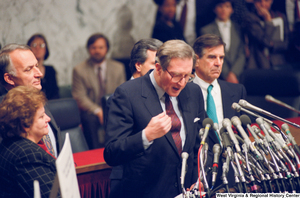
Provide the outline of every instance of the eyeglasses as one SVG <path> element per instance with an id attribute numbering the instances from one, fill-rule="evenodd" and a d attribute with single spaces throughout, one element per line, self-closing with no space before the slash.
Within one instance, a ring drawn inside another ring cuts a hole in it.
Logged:
<path id="1" fill-rule="evenodd" d="M 31 47 L 36 48 L 38 46 L 40 46 L 40 48 L 45 48 L 46 46 L 46 44 L 44 43 L 39 44 L 35 43 L 34 42 L 31 46 Z"/>
<path id="2" fill-rule="evenodd" d="M 182 79 L 186 79 L 185 80 L 186 83 L 192 81 L 193 79 L 193 75 L 191 74 L 187 74 L 183 76 L 181 75 L 175 75 L 171 74 L 166 68 L 166 70 L 172 78 L 172 81 L 175 83 L 179 83 Z"/>

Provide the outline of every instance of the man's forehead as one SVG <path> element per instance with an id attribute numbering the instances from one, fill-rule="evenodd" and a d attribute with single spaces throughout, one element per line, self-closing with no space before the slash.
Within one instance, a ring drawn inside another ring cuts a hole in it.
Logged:
<path id="1" fill-rule="evenodd" d="M 20 65 L 24 66 L 24 67 L 33 65 L 37 64 L 37 60 L 31 50 L 23 50 L 17 49 L 10 53 L 10 56 L 11 60 L 15 66 Z"/>
<path id="2" fill-rule="evenodd" d="M 203 53 L 203 55 L 213 55 L 217 53 L 216 49 L 217 50 L 222 49 L 221 51 L 222 55 L 225 55 L 224 49 L 224 45 L 218 45 L 220 46 L 210 47 L 204 48 Z"/>

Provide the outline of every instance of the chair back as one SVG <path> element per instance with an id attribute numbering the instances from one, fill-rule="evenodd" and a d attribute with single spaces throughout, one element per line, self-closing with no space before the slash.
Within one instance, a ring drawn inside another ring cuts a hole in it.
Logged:
<path id="1" fill-rule="evenodd" d="M 57 124 L 61 131 L 62 142 L 64 142 L 66 133 L 68 132 L 70 137 L 72 152 L 75 153 L 89 150 L 88 146 L 86 141 L 81 127 L 81 123 L 79 111 L 76 101 L 72 98 L 66 98 L 62 99 L 48 100 L 47 106 L 52 114 Z"/>
<path id="2" fill-rule="evenodd" d="M 246 70 L 241 76 L 240 83 L 244 85 L 246 89 L 247 93 L 247 100 L 248 102 L 269 112 L 283 118 L 298 117 L 297 113 L 276 104 L 266 101 L 265 98 L 266 95 L 270 95 L 279 100 L 297 109 L 300 109 L 300 78 L 299 73 L 291 71 L 279 70 Z"/>

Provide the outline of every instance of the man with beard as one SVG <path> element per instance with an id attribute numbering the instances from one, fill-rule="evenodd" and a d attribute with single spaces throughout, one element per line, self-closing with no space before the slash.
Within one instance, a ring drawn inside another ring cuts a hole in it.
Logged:
<path id="1" fill-rule="evenodd" d="M 104 95 L 113 93 L 117 87 L 125 81 L 125 73 L 124 66 L 122 63 L 106 58 L 106 55 L 109 49 L 109 41 L 103 34 L 97 33 L 89 37 L 86 46 L 90 56 L 87 60 L 76 66 L 73 71 L 72 86 L 72 94 L 80 109 L 81 115 L 81 120 L 84 133 L 86 139 L 90 149 L 98 148 L 99 146 L 98 130 L 103 124 L 103 110 L 101 104 L 101 99 Z"/>

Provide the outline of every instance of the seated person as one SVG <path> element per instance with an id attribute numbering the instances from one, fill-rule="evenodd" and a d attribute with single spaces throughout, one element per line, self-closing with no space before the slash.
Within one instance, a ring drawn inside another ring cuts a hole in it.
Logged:
<path id="1" fill-rule="evenodd" d="M 230 18 L 233 12 L 232 0 L 218 0 L 215 4 L 214 11 L 216 15 L 216 20 L 201 29 L 200 32 L 201 35 L 208 34 L 214 34 L 222 37 L 222 40 L 226 43 L 225 50 L 225 55 L 222 72 L 220 78 L 228 82 L 235 83 L 239 83 L 239 75 L 243 72 L 245 64 L 245 54 L 243 37 L 239 25 L 231 20 Z"/>
<path id="2" fill-rule="evenodd" d="M 157 5 L 159 6 L 158 8 L 157 17 L 153 30 L 152 34 L 152 38 L 155 38 L 163 42 L 174 39 L 186 40 L 185 39 L 183 35 L 183 31 L 179 23 L 175 20 L 176 8 L 176 0 L 154 0 Z"/>
<path id="3" fill-rule="evenodd" d="M 263 69 L 269 69 L 278 67 L 286 64 L 285 53 L 288 48 L 288 40 L 289 28 L 287 20 L 285 15 L 279 12 L 271 11 L 271 6 L 274 0 L 253 0 L 255 8 L 253 12 L 247 12 L 245 19 L 246 29 L 249 41 L 249 46 L 250 54 L 247 66 L 250 69 L 254 69 L 258 68 Z"/>
<path id="4" fill-rule="evenodd" d="M 47 123 L 51 120 L 45 113 L 44 106 L 46 98 L 43 92 L 33 87 L 18 86 L 18 87 L 11 89 L 6 95 L 0 105 L 0 135 L 3 139 L 0 145 L 0 197 L 19 197 L 25 197 L 32 198 L 34 193 L 33 182 L 35 180 L 39 181 L 41 196 L 47 198 L 49 197 L 56 172 L 55 162 L 55 158 L 45 151 L 47 149 L 41 140 L 44 135 L 48 134 L 48 130 Z"/>
<path id="5" fill-rule="evenodd" d="M 59 89 L 57 83 L 56 76 L 56 72 L 53 66 L 48 65 L 44 65 L 44 61 L 48 58 L 50 53 L 49 50 L 47 42 L 45 36 L 41 34 L 35 34 L 28 40 L 27 44 L 31 49 L 35 56 L 38 61 L 38 67 L 42 74 L 41 80 L 42 90 L 45 93 L 48 100 L 52 99 L 56 99 L 59 98 Z"/>

